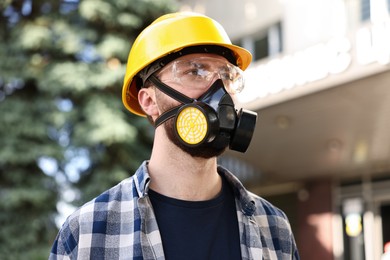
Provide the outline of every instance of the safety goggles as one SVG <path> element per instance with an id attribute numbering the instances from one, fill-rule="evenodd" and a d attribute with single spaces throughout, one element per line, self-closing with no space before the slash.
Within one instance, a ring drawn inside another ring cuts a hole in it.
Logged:
<path id="1" fill-rule="evenodd" d="M 184 59 L 178 59 L 165 66 L 156 76 L 166 83 L 173 82 L 185 88 L 193 89 L 206 90 L 218 79 L 222 80 L 227 91 L 231 94 L 235 94 L 241 92 L 244 87 L 244 80 L 243 71 L 239 68 L 231 64 L 222 58 L 212 57 L 198 57 L 200 58 Z M 170 71 L 167 76 L 167 71 Z"/>

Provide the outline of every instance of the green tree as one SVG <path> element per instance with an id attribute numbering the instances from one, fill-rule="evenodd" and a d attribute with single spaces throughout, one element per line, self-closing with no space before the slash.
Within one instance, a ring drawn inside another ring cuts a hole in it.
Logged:
<path id="1" fill-rule="evenodd" d="M 80 205 L 133 173 L 142 161 L 150 156 L 152 130 L 147 120 L 132 115 L 125 111 L 121 101 L 121 89 L 128 52 L 136 35 L 155 18 L 164 13 L 174 11 L 176 7 L 174 0 L 61 0 L 22 0 L 16 1 L 6 0 L 0 3 L 0 205 L 0 259 L 46 259 L 57 231 L 55 220 L 58 202 Z"/>

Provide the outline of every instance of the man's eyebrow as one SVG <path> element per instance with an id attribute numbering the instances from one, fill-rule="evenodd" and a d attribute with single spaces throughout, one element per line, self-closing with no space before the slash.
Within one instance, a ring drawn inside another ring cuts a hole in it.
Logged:
<path id="1" fill-rule="evenodd" d="M 191 60 L 184 60 L 182 61 L 184 65 L 188 66 L 192 66 L 198 68 L 212 67 L 207 62 L 203 62 Z"/>
<path id="2" fill-rule="evenodd" d="M 224 62 L 216 60 L 205 60 L 197 59 L 191 60 L 193 59 L 186 60 L 182 59 L 184 60 L 178 60 L 179 62 L 189 66 L 194 66 L 197 68 L 216 68 L 221 69 L 225 68 Z"/>

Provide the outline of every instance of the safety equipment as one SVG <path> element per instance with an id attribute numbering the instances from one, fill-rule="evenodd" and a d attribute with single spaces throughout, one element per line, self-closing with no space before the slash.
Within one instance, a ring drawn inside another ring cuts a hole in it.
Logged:
<path id="1" fill-rule="evenodd" d="M 223 47 L 232 52 L 234 60 L 233 64 L 244 70 L 249 66 L 252 58 L 251 53 L 240 47 L 233 45 L 225 31 L 221 25 L 209 17 L 199 14 L 188 12 L 180 12 L 164 15 L 156 20 L 144 30 L 141 33 L 134 42 L 128 57 L 127 65 L 122 92 L 122 100 L 126 108 L 131 112 L 138 115 L 145 116 L 145 115 L 138 102 L 138 90 L 142 85 L 142 81 L 138 78 L 137 74 L 156 61 L 170 54 L 178 53 L 190 46 L 202 46 L 206 45 Z"/>
<path id="2" fill-rule="evenodd" d="M 257 117 L 257 113 L 242 109 L 237 113 L 232 98 L 226 90 L 224 85 L 222 79 L 217 79 L 205 93 L 197 99 L 190 98 L 176 91 L 166 84 L 162 82 L 153 74 L 150 79 L 160 90 L 183 104 L 166 111 L 157 118 L 154 126 L 157 127 L 169 119 L 173 117 L 175 121 L 174 125 L 176 134 L 179 140 L 185 145 L 190 147 L 209 146 L 219 149 L 228 147 L 232 150 L 242 152 L 246 151 L 252 138 L 256 123 Z"/>
<path id="3" fill-rule="evenodd" d="M 217 78 L 222 79 L 225 87 L 229 94 L 238 94 L 243 90 L 245 81 L 244 78 L 243 71 L 239 68 L 226 61 L 224 58 L 217 56 L 213 57 L 200 57 L 189 59 L 179 58 L 173 61 L 159 71 L 157 77 L 162 74 L 166 73 L 168 71 L 170 72 L 171 78 L 164 78 L 164 82 L 168 83 L 172 82 L 184 88 L 194 90 L 199 90 L 205 92 Z"/>

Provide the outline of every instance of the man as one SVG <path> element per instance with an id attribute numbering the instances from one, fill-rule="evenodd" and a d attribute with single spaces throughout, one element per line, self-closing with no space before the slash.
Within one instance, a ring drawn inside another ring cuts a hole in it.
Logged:
<path id="1" fill-rule="evenodd" d="M 232 45 L 223 28 L 215 21 L 205 16 L 193 13 L 174 13 L 160 17 L 140 34 L 132 46 L 129 56 L 122 94 L 124 106 L 131 112 L 148 118 L 155 127 L 154 144 L 150 160 L 143 163 L 135 174 L 83 206 L 70 216 L 61 229 L 53 246 L 50 258 L 83 259 L 277 259 L 299 259 L 294 239 L 288 220 L 284 213 L 263 199 L 248 192 L 233 174 L 217 164 L 217 156 L 224 152 L 226 148 L 243 152 L 247 149 L 255 127 L 256 113 L 244 110 L 236 111 L 233 100 L 235 94 L 243 88 L 242 70 L 246 69 L 251 61 L 251 54 L 245 49 Z"/>

